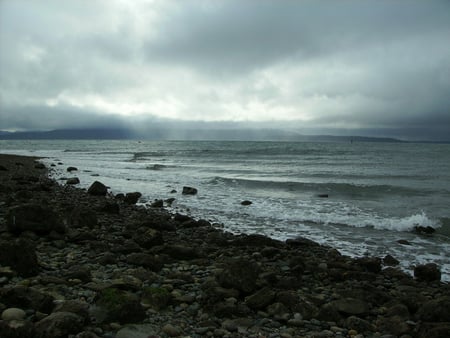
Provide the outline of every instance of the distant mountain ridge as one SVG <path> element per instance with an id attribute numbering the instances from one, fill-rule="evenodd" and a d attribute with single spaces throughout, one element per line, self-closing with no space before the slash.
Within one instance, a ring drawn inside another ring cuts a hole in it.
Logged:
<path id="1" fill-rule="evenodd" d="M 135 131 L 130 129 L 122 128 L 93 128 L 91 129 L 62 129 L 47 131 L 35 131 L 13 132 L 0 131 L 0 139 L 7 140 L 51 140 L 64 139 L 71 140 L 82 139 L 86 140 L 91 139 L 99 139 L 124 140 L 129 139 L 152 140 L 211 140 L 250 141 L 310 141 L 333 142 L 405 142 L 396 138 L 353 136 L 317 135 L 305 135 L 292 131 L 277 129 L 204 129 L 176 128 L 172 129 L 166 128 L 160 128 L 150 129 L 144 132 Z"/>

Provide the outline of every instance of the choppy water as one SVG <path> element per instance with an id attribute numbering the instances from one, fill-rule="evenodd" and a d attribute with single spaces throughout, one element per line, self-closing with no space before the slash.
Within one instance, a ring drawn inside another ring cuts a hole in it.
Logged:
<path id="1" fill-rule="evenodd" d="M 433 262 L 441 265 L 445 280 L 450 281 L 450 145 L 397 143 L 313 143 L 257 142 L 93 141 L 0 141 L 0 152 L 48 157 L 42 161 L 48 164 L 62 162 L 64 166 L 56 166 L 55 177 L 78 175 L 84 188 L 97 179 L 110 186 L 113 192 L 140 191 L 145 199 L 176 197 L 174 208 L 184 210 L 197 217 L 224 224 L 225 229 L 234 232 L 261 233 L 279 239 L 303 236 L 339 249 L 343 253 L 353 255 L 375 255 L 383 258 L 388 253 L 400 260 L 405 270 L 418 263 Z M 417 225 L 438 228 L 433 236 L 418 235 L 410 231 Z M 196 187 L 200 192 L 195 196 L 182 196 L 181 191 L 184 185 Z M 77 166 L 80 170 L 72 174 L 65 172 L 66 166 Z M 400 239 L 408 240 L 413 245 L 405 246 L 396 242 Z M 251 200 L 253 205 L 241 206 L 241 200 Z M 319 198 L 319 194 L 327 194 L 329 198 Z M 178 190 L 177 194 L 170 194 L 171 189 Z"/>

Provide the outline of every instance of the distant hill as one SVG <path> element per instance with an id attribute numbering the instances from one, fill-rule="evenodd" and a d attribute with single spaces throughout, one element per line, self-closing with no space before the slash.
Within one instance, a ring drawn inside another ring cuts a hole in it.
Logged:
<path id="1" fill-rule="evenodd" d="M 296 132 L 278 129 L 195 129 L 181 128 L 165 129 L 167 128 L 150 129 L 144 132 L 139 132 L 124 128 L 107 129 L 97 128 L 92 129 L 66 129 L 47 131 L 10 132 L 0 131 L 0 139 L 9 140 L 39 140 L 66 139 L 70 140 L 81 139 L 119 139 L 162 140 L 225 140 L 248 141 L 303 141 L 326 142 L 403 142 L 399 139 L 356 136 L 309 135 L 303 135 Z"/>

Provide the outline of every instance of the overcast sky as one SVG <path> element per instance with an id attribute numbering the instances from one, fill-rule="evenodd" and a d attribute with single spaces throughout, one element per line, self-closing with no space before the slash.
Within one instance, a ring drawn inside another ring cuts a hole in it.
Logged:
<path id="1" fill-rule="evenodd" d="M 211 121 L 243 126 L 284 126 L 305 131 L 337 131 L 341 128 L 358 132 L 380 130 L 380 136 L 407 136 L 416 133 L 421 137 L 440 138 L 450 134 L 450 1 L 398 0 L 301 1 L 227 0 L 139 1 L 89 0 L 0 0 L 0 129 L 10 130 L 68 128 L 73 127 L 119 125 L 124 122 L 137 125 L 150 124 L 154 121 Z"/>

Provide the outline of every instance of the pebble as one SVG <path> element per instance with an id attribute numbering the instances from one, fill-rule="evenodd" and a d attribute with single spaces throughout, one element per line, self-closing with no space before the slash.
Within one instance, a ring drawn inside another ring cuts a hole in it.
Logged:
<path id="1" fill-rule="evenodd" d="M 3 311 L 1 316 L 2 320 L 8 321 L 17 320 L 23 320 L 26 316 L 26 312 L 23 310 L 19 308 L 8 308 Z"/>

